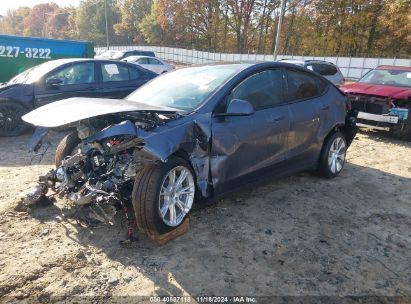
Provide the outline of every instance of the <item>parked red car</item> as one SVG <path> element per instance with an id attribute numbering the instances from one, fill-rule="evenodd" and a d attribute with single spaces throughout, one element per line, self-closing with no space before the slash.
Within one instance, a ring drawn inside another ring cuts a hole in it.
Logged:
<path id="1" fill-rule="evenodd" d="M 370 71 L 361 78 L 358 82 L 342 86 L 341 89 L 350 99 L 354 109 L 359 111 L 358 116 L 358 126 L 381 130 L 389 131 L 402 139 L 411 140 L 411 67 L 389 66 L 379 66 L 375 69 Z"/>

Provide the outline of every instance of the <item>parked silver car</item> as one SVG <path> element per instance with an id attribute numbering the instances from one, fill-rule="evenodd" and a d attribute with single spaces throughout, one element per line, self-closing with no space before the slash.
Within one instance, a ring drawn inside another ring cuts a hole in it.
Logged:
<path id="1" fill-rule="evenodd" d="M 319 60 L 304 60 L 284 59 L 279 61 L 298 65 L 302 66 L 319 74 L 326 78 L 338 87 L 344 84 L 345 80 L 341 72 L 337 66 L 330 62 Z"/>
<path id="2" fill-rule="evenodd" d="M 146 69 L 147 69 L 158 74 L 161 74 L 172 70 L 176 68 L 172 65 L 158 58 L 156 58 L 148 56 L 130 56 L 125 58 L 122 60 L 130 63 L 134 63 L 139 65 Z"/>

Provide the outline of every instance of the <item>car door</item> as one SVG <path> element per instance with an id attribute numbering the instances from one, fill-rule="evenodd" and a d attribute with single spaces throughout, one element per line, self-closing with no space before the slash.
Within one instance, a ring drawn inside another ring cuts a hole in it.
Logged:
<path id="1" fill-rule="evenodd" d="M 288 137 L 288 149 L 287 158 L 292 165 L 298 167 L 308 167 L 315 163 L 318 159 L 319 151 L 321 148 L 321 142 L 319 135 L 321 132 L 321 124 L 322 116 L 327 116 L 326 112 L 329 111 L 330 107 L 321 96 L 322 96 L 327 86 L 320 78 L 310 73 L 298 70 L 291 69 L 287 69 L 287 94 L 289 102 L 290 114 L 290 131 Z"/>
<path id="2" fill-rule="evenodd" d="M 103 98 L 124 98 L 147 81 L 144 71 L 136 66 L 132 66 L 131 64 L 124 64 L 120 62 L 101 62 L 99 65 L 99 96 Z"/>
<path id="3" fill-rule="evenodd" d="M 35 104 L 36 108 L 54 101 L 72 97 L 95 97 L 99 95 L 97 91 L 98 85 L 96 79 L 95 63 L 88 61 L 84 62 L 77 62 L 64 65 L 48 73 L 36 83 L 34 88 Z M 47 84 L 51 82 L 55 84 Z"/>
<path id="4" fill-rule="evenodd" d="M 159 74 L 160 74 L 165 70 L 164 68 L 164 64 L 162 63 L 158 60 L 154 58 L 148 58 L 149 65 L 151 66 L 151 70 Z"/>
<path id="5" fill-rule="evenodd" d="M 212 121 L 211 171 L 216 193 L 223 189 L 235 188 L 247 180 L 258 177 L 257 172 L 276 164 L 281 163 L 285 158 L 287 147 L 287 135 L 289 128 L 289 110 L 283 95 L 283 75 L 280 69 L 270 69 L 253 74 L 234 87 L 217 108 L 216 112 L 224 112 L 230 101 L 234 99 L 246 100 L 252 104 L 255 110 L 254 114 L 247 116 L 225 116 L 221 117 L 215 114 Z"/>
<path id="6" fill-rule="evenodd" d="M 144 57 L 142 58 L 137 59 L 136 63 L 143 67 L 144 68 L 154 72 L 157 73 L 154 69 L 153 71 L 153 66 L 149 64 L 149 62 L 148 58 Z"/>

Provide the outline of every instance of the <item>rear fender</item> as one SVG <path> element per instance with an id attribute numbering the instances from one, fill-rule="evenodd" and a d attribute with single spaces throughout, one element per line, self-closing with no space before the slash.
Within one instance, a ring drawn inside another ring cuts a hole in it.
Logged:
<path id="1" fill-rule="evenodd" d="M 339 128 L 340 130 L 343 134 L 346 140 L 347 146 L 348 147 L 350 146 L 352 142 L 358 131 L 358 127 L 356 125 L 358 112 L 354 110 L 348 110 L 347 113 L 345 120 L 345 124 Z"/>

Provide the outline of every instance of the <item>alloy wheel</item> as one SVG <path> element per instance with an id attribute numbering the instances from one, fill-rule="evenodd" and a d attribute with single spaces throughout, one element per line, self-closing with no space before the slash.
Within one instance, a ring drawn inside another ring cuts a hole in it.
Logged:
<path id="1" fill-rule="evenodd" d="M 342 169 L 345 162 L 346 150 L 346 144 L 343 138 L 339 137 L 335 138 L 330 147 L 330 148 L 328 156 L 328 163 L 330 170 L 333 174 L 335 174 L 339 173 Z"/>
<path id="2" fill-rule="evenodd" d="M 183 166 L 178 166 L 168 171 L 161 184 L 159 199 L 159 214 L 164 223 L 169 226 L 175 227 L 182 223 L 183 219 L 190 210 L 193 204 L 195 191 L 194 179 L 190 170 Z"/>
<path id="3" fill-rule="evenodd" d="M 19 108 L 12 105 L 6 104 L 1 105 L 0 103 L 0 129 L 3 134 L 7 134 L 9 132 L 14 132 L 19 131 L 19 130 L 24 128 L 24 123 L 21 118 L 22 114 L 23 114 L 21 110 Z"/>

